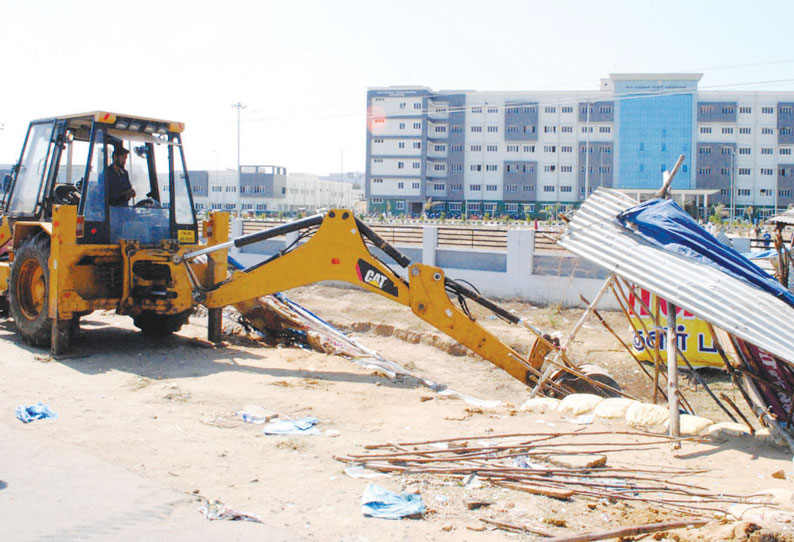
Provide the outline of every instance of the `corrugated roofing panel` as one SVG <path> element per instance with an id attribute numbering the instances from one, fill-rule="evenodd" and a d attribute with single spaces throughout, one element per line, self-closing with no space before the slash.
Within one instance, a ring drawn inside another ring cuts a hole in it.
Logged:
<path id="1" fill-rule="evenodd" d="M 560 242 L 565 248 L 585 259 L 602 266 L 619 276 L 668 300 L 720 328 L 760 347 L 794 365 L 794 309 L 773 296 L 710 266 L 654 246 L 617 222 L 616 215 L 638 203 L 631 198 L 614 190 L 598 189 L 576 212 Z"/>

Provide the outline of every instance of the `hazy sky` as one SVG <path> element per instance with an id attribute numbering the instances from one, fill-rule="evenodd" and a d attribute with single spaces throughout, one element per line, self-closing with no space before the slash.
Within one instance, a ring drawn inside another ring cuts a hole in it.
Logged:
<path id="1" fill-rule="evenodd" d="M 122 2 L 62 0 L 0 1 L 0 164 L 16 161 L 30 119 L 101 109 L 186 122 L 184 140 L 190 169 L 235 168 L 237 159 L 237 112 L 230 106 L 238 100 L 248 106 L 241 114 L 241 163 L 285 165 L 290 171 L 323 174 L 340 171 L 343 153 L 345 170 L 364 170 L 366 87 L 406 84 L 442 89 L 510 90 L 596 89 L 600 78 L 619 72 L 703 72 L 700 89 L 737 89 L 794 90 L 794 1 L 545 1 L 492 0 L 486 1 L 358 1 L 272 0 L 211 2 L 171 0 Z"/>

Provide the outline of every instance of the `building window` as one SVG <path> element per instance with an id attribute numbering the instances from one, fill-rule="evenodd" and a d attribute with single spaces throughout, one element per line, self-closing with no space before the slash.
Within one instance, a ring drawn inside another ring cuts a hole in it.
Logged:
<path id="1" fill-rule="evenodd" d="M 487 185 L 486 186 L 486 191 L 494 192 L 498 190 L 497 185 L 493 184 L 489 184 Z"/>
<path id="2" fill-rule="evenodd" d="M 767 176 L 771 176 L 774 175 L 774 169 L 770 168 L 761 168 L 761 175 Z"/>
<path id="3" fill-rule="evenodd" d="M 571 173 L 572 171 L 573 170 L 571 165 L 564 165 L 560 166 L 560 171 L 563 173 Z"/>
<path id="4" fill-rule="evenodd" d="M 446 165 L 444 164 L 435 164 L 434 167 L 434 171 L 446 171 Z"/>
<path id="5" fill-rule="evenodd" d="M 535 169 L 534 165 L 528 164 L 524 164 L 522 167 L 522 171 L 525 173 L 532 173 L 536 170 Z"/>
<path id="6" fill-rule="evenodd" d="M 726 176 L 730 174 L 730 168 L 724 167 L 720 170 L 721 175 Z"/>
<path id="7" fill-rule="evenodd" d="M 739 150 L 739 154 L 742 155 L 751 155 L 751 148 L 749 147 L 740 147 Z"/>
<path id="8" fill-rule="evenodd" d="M 553 172 L 556 170 L 556 166 L 554 165 L 545 165 L 544 168 L 544 172 Z"/>
<path id="9" fill-rule="evenodd" d="M 713 112 L 713 107 L 709 105 L 704 105 L 706 106 L 700 106 L 700 112 L 703 114 L 709 114 Z"/>
<path id="10" fill-rule="evenodd" d="M 612 148 L 609 146 L 600 146 L 599 149 L 599 153 L 602 153 L 609 154 L 612 152 Z"/>
<path id="11" fill-rule="evenodd" d="M 698 152 L 702 155 L 710 155 L 712 150 L 711 147 L 700 147 Z"/>
<path id="12" fill-rule="evenodd" d="M 460 125 L 452 125 L 450 128 L 450 132 L 455 133 L 462 133 L 462 126 Z"/>
<path id="13" fill-rule="evenodd" d="M 784 127 L 779 130 L 780 135 L 791 135 L 792 133 L 792 129 L 788 127 Z"/>
<path id="14" fill-rule="evenodd" d="M 486 147 L 486 151 L 489 152 L 498 152 L 498 146 L 496 145 L 489 145 Z"/>
<path id="15" fill-rule="evenodd" d="M 488 107 L 487 110 L 488 113 L 498 113 L 500 108 L 496 107 L 491 106 L 493 107 Z"/>
<path id="16" fill-rule="evenodd" d="M 413 161 L 415 162 L 412 162 L 412 168 L 415 169 L 420 169 L 421 167 L 421 162 L 417 161 Z"/>
<path id="17" fill-rule="evenodd" d="M 414 102 L 413 105 L 413 109 L 416 110 L 421 110 L 422 108 L 422 103 L 420 102 Z"/>
<path id="18" fill-rule="evenodd" d="M 612 107 L 610 106 L 600 106 L 599 111 L 602 114 L 608 114 L 612 112 Z"/>
<path id="19" fill-rule="evenodd" d="M 752 132 L 750 127 L 739 127 L 739 129 L 738 133 L 741 135 L 750 135 L 751 133 Z"/>
<path id="20" fill-rule="evenodd" d="M 545 112 L 550 114 L 552 113 L 556 113 L 556 107 L 552 106 L 546 106 L 544 110 Z"/>
<path id="21" fill-rule="evenodd" d="M 698 175 L 710 175 L 712 171 L 712 167 L 702 167 L 698 169 Z M 662 166 L 663 170 L 664 172 L 664 166 Z"/>
<path id="22" fill-rule="evenodd" d="M 560 129 L 561 133 L 573 133 L 573 126 L 571 126 L 567 125 L 569 126 L 561 126 Z"/>
<path id="23" fill-rule="evenodd" d="M 482 107 L 478 106 L 476 107 L 472 107 L 471 110 L 472 113 L 482 113 Z"/>
<path id="24" fill-rule="evenodd" d="M 546 125 L 548 126 L 544 126 L 544 133 L 556 133 L 556 126 L 550 126 Z"/>
<path id="25" fill-rule="evenodd" d="M 772 135 L 774 134 L 774 130 L 772 128 L 768 127 L 764 127 L 761 129 L 761 133 L 764 135 Z"/>
<path id="26" fill-rule="evenodd" d="M 533 145 L 524 145 L 523 148 L 523 152 L 532 153 L 536 152 L 535 151 L 535 146 Z"/>
<path id="27" fill-rule="evenodd" d="M 523 192 L 534 192 L 534 186 L 528 185 L 524 185 L 522 188 Z"/>
<path id="28" fill-rule="evenodd" d="M 518 152 L 519 150 L 519 145 L 507 145 L 507 152 Z"/>
<path id="29" fill-rule="evenodd" d="M 751 173 L 751 168 L 738 168 L 738 175 L 747 176 L 749 176 Z M 726 169 L 728 168 L 723 168 Z M 728 172 L 729 174 L 729 169 Z"/>
<path id="30" fill-rule="evenodd" d="M 445 126 L 435 126 L 434 130 L 436 134 L 437 133 L 446 133 L 447 129 L 447 127 Z"/>
<path id="31" fill-rule="evenodd" d="M 747 106 L 743 106 L 739 107 L 739 113 L 742 114 L 751 114 L 752 112 L 752 108 Z"/>
<path id="32" fill-rule="evenodd" d="M 420 183 L 418 182 L 412 182 L 412 189 L 417 190 L 421 189 L 420 188 Z"/>
<path id="33" fill-rule="evenodd" d="M 560 188 L 560 192 L 567 193 L 573 192 L 572 191 L 572 186 L 568 185 L 561 185 Z"/>
<path id="34" fill-rule="evenodd" d="M 782 189 L 784 190 L 779 190 L 778 193 L 780 197 L 790 197 L 791 195 L 791 190 L 789 189 Z"/>
<path id="35" fill-rule="evenodd" d="M 592 126 L 582 126 L 581 129 L 581 133 L 593 133 L 594 131 L 594 127 Z"/>
<path id="36" fill-rule="evenodd" d="M 496 165 L 486 165 L 486 171 L 493 172 L 497 171 L 498 166 Z"/>
<path id="37" fill-rule="evenodd" d="M 556 146 L 552 145 L 548 145 L 544 146 L 544 152 L 548 153 L 552 153 L 556 152 Z"/>
<path id="38" fill-rule="evenodd" d="M 761 154 L 764 155 L 772 155 L 774 154 L 774 150 L 773 148 L 769 148 L 765 147 L 761 149 Z"/>
<path id="39" fill-rule="evenodd" d="M 450 171 L 455 172 L 461 172 L 462 170 L 462 164 L 453 164 L 451 165 L 450 166 Z"/>
<path id="40" fill-rule="evenodd" d="M 560 151 L 560 152 L 565 153 L 571 153 L 572 151 L 572 146 L 561 146 Z"/>
<path id="41" fill-rule="evenodd" d="M 723 127 L 722 130 L 722 134 L 727 135 L 733 134 L 734 131 L 732 127 Z"/>
<path id="42" fill-rule="evenodd" d="M 373 141 L 374 144 L 380 144 L 384 143 L 384 139 L 380 138 L 375 138 Z"/>
<path id="43" fill-rule="evenodd" d="M 471 132 L 474 133 L 481 133 L 482 131 L 482 126 L 476 125 L 472 125 L 471 128 Z"/>
<path id="44" fill-rule="evenodd" d="M 774 114 L 774 109 L 773 107 L 765 106 L 767 107 L 762 107 L 761 110 L 762 114 Z"/>
<path id="45" fill-rule="evenodd" d="M 506 129 L 508 133 L 518 133 L 519 131 L 519 127 L 514 125 L 508 125 Z"/>
<path id="46" fill-rule="evenodd" d="M 404 162 L 400 161 L 398 161 L 397 164 L 397 168 L 400 169 L 404 169 Z"/>
<path id="47" fill-rule="evenodd" d="M 434 151 L 437 152 L 446 152 L 446 145 L 434 145 Z"/>
<path id="48" fill-rule="evenodd" d="M 481 191 L 481 185 L 479 184 L 473 184 L 469 186 L 470 191 Z"/>
<path id="49" fill-rule="evenodd" d="M 470 171 L 477 172 L 478 172 L 482 171 L 482 166 L 479 164 L 474 164 L 470 165 Z"/>
<path id="50" fill-rule="evenodd" d="M 517 213 L 518 211 L 518 204 L 516 203 L 506 203 L 505 206 L 505 211 L 509 213 Z"/>
<path id="51" fill-rule="evenodd" d="M 400 123 L 399 124 L 399 129 L 401 130 L 405 129 L 406 125 L 406 124 L 402 122 Z"/>
<path id="52" fill-rule="evenodd" d="M 759 195 L 763 197 L 770 197 L 774 194 L 772 189 L 763 189 L 763 188 L 759 190 Z"/>
<path id="53" fill-rule="evenodd" d="M 413 123 L 413 128 L 418 130 L 422 128 L 421 122 L 417 122 Z"/>
<path id="54" fill-rule="evenodd" d="M 413 142 L 412 147 L 415 149 L 421 149 L 421 142 Z"/>
<path id="55" fill-rule="evenodd" d="M 450 212 L 460 212 L 462 209 L 462 203 L 460 202 L 449 202 L 448 207 Z"/>
<path id="56" fill-rule="evenodd" d="M 732 114 L 736 111 L 735 110 L 734 106 L 723 106 L 722 109 L 722 113 L 725 114 Z"/>
<path id="57" fill-rule="evenodd" d="M 792 153 L 792 149 L 790 148 L 780 148 L 779 150 L 779 154 L 782 155 L 791 155 Z"/>
<path id="58" fill-rule="evenodd" d="M 505 192 L 508 193 L 517 193 L 518 191 L 518 185 L 506 185 L 505 188 Z"/>
<path id="59" fill-rule="evenodd" d="M 571 106 L 562 106 L 561 109 L 561 113 L 573 113 L 573 107 Z"/>
<path id="60" fill-rule="evenodd" d="M 405 201 L 400 200 L 395 202 L 395 206 L 396 210 L 405 210 Z"/>
<path id="61" fill-rule="evenodd" d="M 455 184 L 450 184 L 450 190 L 453 191 L 461 191 L 463 187 L 462 188 L 462 184 L 457 183 Z"/>
<path id="62" fill-rule="evenodd" d="M 547 185 L 543 186 L 543 192 L 548 193 L 555 192 L 555 186 L 554 186 Z"/>
<path id="63" fill-rule="evenodd" d="M 701 126 L 700 129 L 700 133 L 703 134 L 711 134 L 712 132 L 712 131 L 711 127 Z"/>
<path id="64" fill-rule="evenodd" d="M 374 163 L 383 163 L 383 159 L 381 158 L 374 158 Z"/>
<path id="65" fill-rule="evenodd" d="M 379 184 L 383 183 L 383 179 L 381 178 L 373 178 L 372 181 L 372 183 L 377 184 Z"/>
<path id="66" fill-rule="evenodd" d="M 779 114 L 791 114 L 792 112 L 792 107 L 790 106 L 780 106 L 779 109 Z"/>
<path id="67" fill-rule="evenodd" d="M 401 181 L 397 183 L 397 189 L 400 190 L 404 189 L 404 182 Z"/>
<path id="68" fill-rule="evenodd" d="M 599 129 L 599 133 L 611 133 L 611 126 L 600 126 Z"/>
<path id="69" fill-rule="evenodd" d="M 603 174 L 607 174 L 611 172 L 611 167 L 609 166 L 599 166 L 598 171 Z"/>
<path id="70" fill-rule="evenodd" d="M 453 145 L 451 146 L 450 147 L 450 151 L 453 152 L 462 152 L 463 150 L 463 145 Z"/>
<path id="71" fill-rule="evenodd" d="M 744 188 L 740 188 L 738 189 L 737 190 L 737 195 L 740 196 L 750 196 L 750 189 Z"/>
<path id="72" fill-rule="evenodd" d="M 497 133 L 498 131 L 498 126 L 494 126 L 492 125 L 487 127 L 487 132 L 490 133 Z"/>
<path id="73" fill-rule="evenodd" d="M 482 150 L 482 146 L 480 145 L 471 145 L 470 147 L 470 151 L 473 152 L 481 152 Z"/>
<path id="74" fill-rule="evenodd" d="M 398 144 L 398 148 L 403 149 L 405 148 L 405 142 L 399 142 Z"/>

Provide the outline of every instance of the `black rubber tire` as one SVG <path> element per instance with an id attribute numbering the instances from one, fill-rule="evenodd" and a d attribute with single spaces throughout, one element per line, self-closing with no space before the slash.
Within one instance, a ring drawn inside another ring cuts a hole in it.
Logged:
<path id="1" fill-rule="evenodd" d="M 155 313 L 151 311 L 143 311 L 133 318 L 134 325 L 140 329 L 146 336 L 154 338 L 161 338 L 179 331 L 183 325 L 188 322 L 191 311 L 189 310 L 173 315 L 164 315 Z"/>
<path id="2" fill-rule="evenodd" d="M 17 251 L 10 271 L 8 295 L 9 311 L 18 333 L 27 344 L 39 347 L 49 346 L 51 341 L 52 325 L 48 317 L 49 275 L 48 263 L 50 251 L 50 236 L 45 232 L 41 232 L 24 240 Z"/>

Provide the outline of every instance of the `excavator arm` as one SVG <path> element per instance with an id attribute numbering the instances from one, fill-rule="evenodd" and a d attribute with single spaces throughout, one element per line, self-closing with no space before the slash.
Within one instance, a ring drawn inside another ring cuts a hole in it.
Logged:
<path id="1" fill-rule="evenodd" d="M 527 385 L 536 383 L 538 372 L 521 355 L 475 321 L 468 313 L 465 300 L 471 300 L 487 308 L 503 319 L 515 324 L 522 322 L 518 317 L 462 285 L 446 277 L 441 268 L 413 262 L 382 239 L 348 210 L 334 209 L 323 215 L 317 215 L 242 237 L 198 251 L 182 253 L 179 258 L 186 266 L 192 283 L 195 300 L 211 309 L 243 303 L 254 298 L 322 281 L 343 281 L 381 295 L 395 302 L 409 307 L 419 317 Z M 298 232 L 308 238 L 306 242 L 249 268 L 232 273 L 225 281 L 203 286 L 199 274 L 192 270 L 191 261 L 210 252 L 235 246 L 241 247 L 292 232 Z M 407 270 L 408 280 L 404 279 L 370 251 L 364 239 L 369 240 L 377 252 L 383 253 Z M 449 293 L 461 300 L 461 308 L 452 303 Z"/>

